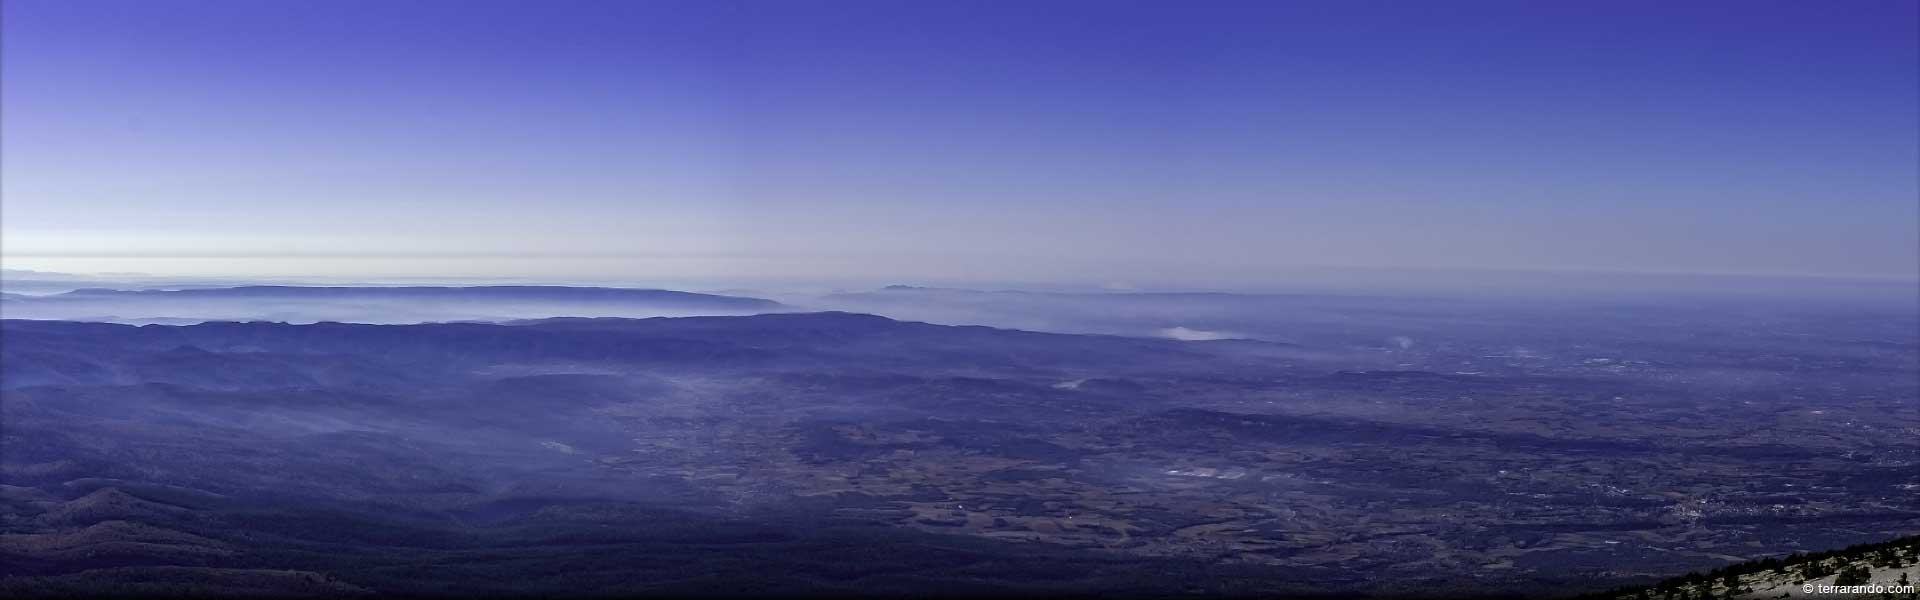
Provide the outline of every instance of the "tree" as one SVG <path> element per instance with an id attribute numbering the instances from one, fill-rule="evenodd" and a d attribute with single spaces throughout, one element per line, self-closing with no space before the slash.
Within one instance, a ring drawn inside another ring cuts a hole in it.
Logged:
<path id="1" fill-rule="evenodd" d="M 1802 568 L 1801 573 L 1802 578 L 1806 580 L 1818 579 L 1824 577 L 1833 573 L 1832 569 L 1823 561 L 1819 560 L 1808 561 Z"/>
<path id="2" fill-rule="evenodd" d="M 1842 586 L 1854 586 L 1867 584 L 1870 580 L 1870 573 L 1865 566 L 1856 565 L 1852 567 L 1842 570 L 1835 581 L 1835 585 Z"/>

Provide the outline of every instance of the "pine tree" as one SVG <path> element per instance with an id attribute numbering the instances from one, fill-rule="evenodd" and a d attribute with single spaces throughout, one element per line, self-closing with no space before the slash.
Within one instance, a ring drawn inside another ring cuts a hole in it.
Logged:
<path id="1" fill-rule="evenodd" d="M 1833 573 L 1832 569 L 1823 561 L 1819 560 L 1814 560 L 1806 563 L 1802 568 L 1801 575 L 1804 580 L 1811 580 L 1821 578 Z"/>
<path id="2" fill-rule="evenodd" d="M 1858 565 L 1842 570 L 1835 581 L 1835 585 L 1842 586 L 1854 586 L 1869 583 L 1870 579 L 1870 573 L 1866 567 Z"/>

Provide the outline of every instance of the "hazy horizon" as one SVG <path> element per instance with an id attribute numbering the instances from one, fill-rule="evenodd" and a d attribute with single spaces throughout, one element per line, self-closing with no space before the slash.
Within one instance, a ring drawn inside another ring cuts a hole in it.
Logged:
<path id="1" fill-rule="evenodd" d="M 1100 279 L 1024 280 L 1008 278 L 960 278 L 919 275 L 847 277 L 742 277 L 708 273 L 626 276 L 600 271 L 575 274 L 505 275 L 488 277 L 395 273 L 368 270 L 364 260 L 343 264 L 338 273 L 253 274 L 233 270 L 178 274 L 135 272 L 55 272 L 8 267 L 0 271 L 0 290 L 29 295 L 56 294 L 78 289 L 173 289 L 262 285 L 291 286 L 478 286 L 496 285 L 575 286 L 672 290 L 765 298 L 817 310 L 867 310 L 860 306 L 818 303 L 827 294 L 873 291 L 892 286 L 958 291 L 1099 294 L 1203 293 L 1239 295 L 1304 295 L 1548 303 L 1599 306 L 1617 302 L 1662 304 L 1677 307 L 1789 306 L 1862 309 L 1891 316 L 1920 316 L 1920 285 L 1905 279 L 1822 276 L 1467 269 L 1353 268 L 1290 268 L 1227 283 L 1172 279 Z M 954 322 L 974 322 L 962 316 Z"/>

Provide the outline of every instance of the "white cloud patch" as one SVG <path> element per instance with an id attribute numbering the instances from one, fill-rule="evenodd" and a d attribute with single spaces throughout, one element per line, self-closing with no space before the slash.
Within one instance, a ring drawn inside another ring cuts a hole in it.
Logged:
<path id="1" fill-rule="evenodd" d="M 1243 335 L 1231 332 L 1201 330 L 1178 326 L 1159 330 L 1160 336 L 1183 341 L 1205 341 L 1231 339 L 1245 339 Z"/>

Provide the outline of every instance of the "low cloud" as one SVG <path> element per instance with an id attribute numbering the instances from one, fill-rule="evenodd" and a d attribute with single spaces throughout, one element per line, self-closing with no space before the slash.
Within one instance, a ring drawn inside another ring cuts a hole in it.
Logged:
<path id="1" fill-rule="evenodd" d="M 1231 332 L 1201 330 L 1178 326 L 1159 330 L 1160 336 L 1183 341 L 1205 341 L 1231 339 L 1243 339 L 1247 336 Z"/>

